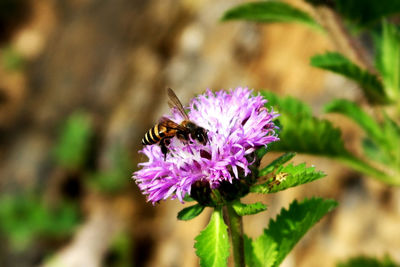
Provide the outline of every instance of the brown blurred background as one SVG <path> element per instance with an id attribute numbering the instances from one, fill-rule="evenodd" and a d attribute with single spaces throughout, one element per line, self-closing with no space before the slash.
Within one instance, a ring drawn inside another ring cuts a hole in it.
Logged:
<path id="1" fill-rule="evenodd" d="M 308 64 L 310 55 L 336 49 L 328 38 L 302 26 L 287 24 L 264 25 L 242 22 L 219 23 L 219 19 L 226 10 L 244 1 L 179 0 L 117 0 L 111 1 L 89 0 L 56 1 L 0 0 L 0 189 L 1 195 L 0 206 L 0 266 L 199 266 L 193 248 L 194 238 L 207 223 L 209 210 L 190 222 L 176 221 L 176 214 L 184 206 L 177 201 L 167 201 L 155 206 L 147 203 L 130 177 L 142 157 L 136 152 L 141 148 L 140 139 L 167 109 L 165 90 L 167 86 L 173 88 L 184 103 L 207 88 L 226 89 L 241 86 L 274 91 L 279 94 L 297 97 L 311 105 L 319 117 L 322 105 L 333 98 L 342 97 L 354 100 L 359 99 L 359 91 L 354 84 L 336 75 L 313 68 Z M 268 196 L 254 196 L 246 200 L 260 199 L 270 207 L 265 213 L 245 218 L 245 232 L 252 237 L 260 235 L 267 222 L 294 199 L 315 196 L 335 198 L 340 206 L 320 222 L 302 239 L 281 266 L 334 266 L 337 261 L 361 254 L 382 257 L 387 254 L 400 263 L 400 191 L 358 174 L 331 160 L 301 155 L 296 157 L 295 162 L 306 162 L 327 173 L 327 177 L 316 182 Z M 360 133 L 353 123 L 339 116 L 328 116 L 334 123 L 342 128 L 347 147 L 358 150 Z M 300 0 L 292 0 L 293 4 L 308 9 Z M 76 148 L 80 151 L 78 156 L 70 152 Z M 278 154 L 267 155 L 267 162 Z M 62 207 L 71 207 L 70 214 Z"/>

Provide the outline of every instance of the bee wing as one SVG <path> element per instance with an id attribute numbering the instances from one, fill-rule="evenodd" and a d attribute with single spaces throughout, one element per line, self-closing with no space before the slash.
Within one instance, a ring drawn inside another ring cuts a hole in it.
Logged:
<path id="1" fill-rule="evenodd" d="M 159 125 L 162 126 L 166 127 L 166 128 L 178 130 L 185 131 L 186 129 L 185 127 L 173 121 L 168 118 L 164 117 L 162 117 L 159 122 Z"/>
<path id="2" fill-rule="evenodd" d="M 185 111 L 183 106 L 178 98 L 174 92 L 171 88 L 168 88 L 168 95 L 169 99 L 168 104 L 171 108 L 177 108 L 177 109 L 183 117 L 185 120 L 189 120 L 188 116 Z"/>

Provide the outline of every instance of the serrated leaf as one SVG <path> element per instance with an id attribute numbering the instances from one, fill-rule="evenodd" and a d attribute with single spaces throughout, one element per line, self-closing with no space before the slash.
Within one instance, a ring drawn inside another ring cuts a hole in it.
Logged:
<path id="1" fill-rule="evenodd" d="M 263 211 L 267 210 L 267 206 L 260 202 L 258 202 L 250 204 L 244 204 L 237 201 L 238 202 L 234 202 L 232 206 L 236 213 L 240 216 L 251 215 L 256 214 Z"/>
<path id="2" fill-rule="evenodd" d="M 278 180 L 274 179 L 271 183 L 271 181 L 251 187 L 251 192 L 256 193 L 261 193 L 265 194 L 270 193 L 274 193 L 280 191 L 303 184 L 308 183 L 321 178 L 325 176 L 324 172 L 316 171 L 314 167 L 309 167 L 307 168 L 305 163 L 297 165 L 290 164 L 286 166 L 281 166 L 276 170 L 277 175 L 275 176 L 281 175 L 282 181 L 275 182 Z"/>
<path id="3" fill-rule="evenodd" d="M 329 121 L 318 119 L 312 116 L 312 112 L 308 105 L 292 97 L 280 97 L 270 92 L 263 91 L 261 93 L 268 101 L 265 106 L 270 109 L 278 110 L 281 115 L 279 118 L 282 127 L 279 133 L 280 141 L 269 145 L 269 149 L 273 151 L 296 152 L 332 156 L 349 154 L 344 147 L 341 137 L 341 133 L 339 129 L 334 127 Z"/>
<path id="4" fill-rule="evenodd" d="M 197 205 L 190 206 L 183 209 L 178 213 L 177 218 L 180 220 L 190 220 L 198 216 L 203 211 L 205 207 L 199 204 L 195 204 Z"/>
<path id="5" fill-rule="evenodd" d="M 290 152 L 288 153 L 286 153 L 274 160 L 259 172 L 259 177 L 264 176 L 272 172 L 276 169 L 290 160 L 296 155 L 296 153 Z"/>
<path id="6" fill-rule="evenodd" d="M 256 2 L 243 4 L 235 7 L 226 11 L 222 18 L 223 21 L 232 20 L 246 20 L 266 23 L 281 22 L 295 22 L 304 24 L 314 29 L 322 30 L 322 28 L 309 14 L 286 3 L 278 1 L 264 1 L 262 2 Z"/>
<path id="7" fill-rule="evenodd" d="M 310 199 L 305 199 L 300 203 L 296 200 L 291 203 L 288 210 L 282 209 L 280 213 L 275 220 L 270 220 L 268 228 L 264 230 L 264 235 L 267 237 L 272 239 L 277 245 L 276 251 L 278 252 L 274 266 L 279 266 L 287 255 L 310 228 L 316 224 L 320 219 L 338 205 L 334 200 L 326 200 L 319 198 L 312 198 Z"/>
<path id="8" fill-rule="evenodd" d="M 400 30 L 394 25 L 384 21 L 383 24 L 383 29 L 382 36 L 377 43 L 378 49 L 376 64 L 378 69 L 382 76 L 383 82 L 385 86 L 385 90 L 389 98 L 394 101 L 398 101 L 400 94 Z"/>
<path id="9" fill-rule="evenodd" d="M 365 26 L 386 16 L 400 12 L 400 1 L 396 0 L 382 0 L 378 1 L 374 0 L 335 0 L 334 2 L 336 10 L 348 20 L 358 24 L 360 26 Z"/>
<path id="10" fill-rule="evenodd" d="M 341 137 L 341 132 L 339 128 L 335 128 L 329 121 L 312 117 L 291 116 L 280 110 L 281 113 L 280 120 L 283 126 L 279 134 L 280 140 L 281 141 L 270 144 L 269 147 L 270 151 L 292 152 L 305 153 L 317 155 L 323 155 L 333 157 L 344 156 L 350 153 L 345 149 L 343 141 Z"/>
<path id="11" fill-rule="evenodd" d="M 362 88 L 365 95 L 370 103 L 387 103 L 387 98 L 383 86 L 376 75 L 372 74 L 367 71 L 362 69 L 340 53 L 332 52 L 328 52 L 320 55 L 316 55 L 311 58 L 311 65 L 316 67 L 331 71 L 344 76 L 349 79 L 355 81 Z"/>
<path id="12" fill-rule="evenodd" d="M 224 222 L 221 209 L 215 209 L 212 214 L 210 221 L 207 227 L 195 238 L 196 242 L 194 246 L 196 250 L 196 254 L 200 259 L 200 266 L 209 267 L 218 267 L 227 266 L 227 261 L 229 254 L 229 241 L 227 227 Z"/>
<path id="13" fill-rule="evenodd" d="M 399 267 L 400 265 L 395 263 L 390 257 L 386 256 L 381 260 L 372 257 L 366 256 L 357 256 L 359 257 L 352 258 L 348 260 L 345 262 L 341 262 L 336 265 L 338 267 Z"/>

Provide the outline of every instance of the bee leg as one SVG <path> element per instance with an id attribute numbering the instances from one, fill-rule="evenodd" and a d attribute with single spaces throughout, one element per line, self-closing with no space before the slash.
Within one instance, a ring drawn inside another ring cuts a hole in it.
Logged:
<path id="1" fill-rule="evenodd" d="M 162 154 L 163 152 L 164 157 L 164 161 L 166 160 L 166 156 L 168 152 L 168 150 L 167 145 L 169 144 L 169 140 L 165 138 L 166 139 L 162 139 L 160 142 L 160 146 Z"/>

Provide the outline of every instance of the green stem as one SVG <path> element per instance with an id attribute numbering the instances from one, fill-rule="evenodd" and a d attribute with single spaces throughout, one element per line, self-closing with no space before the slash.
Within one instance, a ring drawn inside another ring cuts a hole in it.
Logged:
<path id="1" fill-rule="evenodd" d="M 227 215 L 229 222 L 229 226 L 232 243 L 233 250 L 234 264 L 235 267 L 245 267 L 244 248 L 243 230 L 242 217 L 237 214 L 231 205 L 227 205 Z"/>

